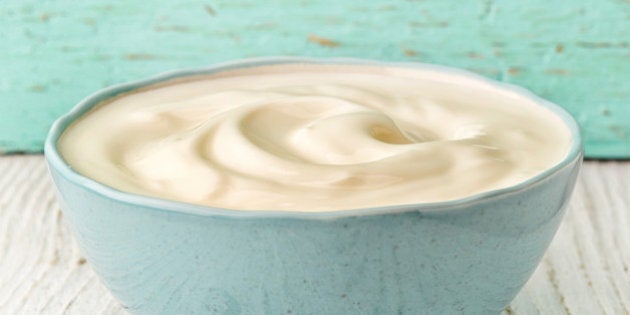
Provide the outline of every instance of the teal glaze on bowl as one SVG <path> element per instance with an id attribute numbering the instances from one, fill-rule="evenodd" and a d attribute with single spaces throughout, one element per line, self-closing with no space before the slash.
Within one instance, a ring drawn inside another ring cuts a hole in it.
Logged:
<path id="1" fill-rule="evenodd" d="M 564 110 L 522 89 L 489 80 L 467 72 L 436 66 L 414 63 L 387 63 L 350 59 L 319 59 L 280 57 L 237 61 L 201 69 L 170 72 L 145 80 L 114 86 L 91 95 L 53 125 L 45 145 L 45 154 L 63 209 L 88 260 L 103 281 L 125 308 L 135 314 L 497 314 L 507 306 L 534 271 L 557 229 L 571 195 L 582 160 L 582 144 L 577 124 Z M 235 68 L 291 62 L 338 64 L 370 64 L 421 68 L 490 84 L 536 101 L 561 117 L 574 137 L 569 154 L 561 163 L 524 183 L 454 201 L 316 213 L 276 211 L 241 211 L 200 206 L 125 193 L 100 184 L 73 171 L 60 157 L 56 144 L 61 134 L 70 123 L 97 104 L 118 94 L 176 77 L 212 73 Z"/>

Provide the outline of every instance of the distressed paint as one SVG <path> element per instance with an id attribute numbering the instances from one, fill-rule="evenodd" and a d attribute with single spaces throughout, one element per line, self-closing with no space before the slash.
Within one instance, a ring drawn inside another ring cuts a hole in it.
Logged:
<path id="1" fill-rule="evenodd" d="M 587 157 L 612 158 L 630 158 L 630 0 L 546 1 L 417 1 L 259 1 L 249 0 L 221 1 L 137 1 L 119 2 L 99 0 L 78 2 L 60 1 L 8 0 L 0 8 L 0 152 L 41 151 L 44 137 L 53 120 L 91 92 L 112 84 L 141 78 L 174 68 L 203 66 L 216 62 L 240 58 L 275 55 L 344 56 L 401 61 L 418 61 L 448 65 L 468 69 L 491 78 L 520 85 L 567 108 L 583 126 Z"/>

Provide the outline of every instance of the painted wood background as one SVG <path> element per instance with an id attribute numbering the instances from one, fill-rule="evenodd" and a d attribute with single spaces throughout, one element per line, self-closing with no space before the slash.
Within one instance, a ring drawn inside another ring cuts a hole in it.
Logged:
<path id="1" fill-rule="evenodd" d="M 566 216 L 546 255 L 531 279 L 502 315 L 630 315 L 630 199 L 630 162 L 605 162 L 589 161 L 584 165 Z M 126 313 L 100 281 L 76 244 L 54 195 L 53 187 L 42 156 L 0 156 L 0 255 L 0 314 L 67 314 L 122 315 Z"/>
<path id="2" fill-rule="evenodd" d="M 465 68 L 492 78 L 521 85 L 567 108 L 583 126 L 587 157 L 630 158 L 630 0 L 539 0 L 517 1 L 502 0 L 468 1 L 445 0 L 405 1 L 292 1 L 220 0 L 192 1 L 59 1 L 5 0 L 0 3 L 0 152 L 40 152 L 50 123 L 85 96 L 102 87 L 143 77 L 174 68 L 202 66 L 221 61 L 247 57 L 278 55 L 347 56 L 387 60 L 429 62 Z"/>

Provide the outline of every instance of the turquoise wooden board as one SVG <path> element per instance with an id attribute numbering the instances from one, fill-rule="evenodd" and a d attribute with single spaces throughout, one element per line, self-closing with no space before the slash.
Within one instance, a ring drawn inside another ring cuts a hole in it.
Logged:
<path id="1" fill-rule="evenodd" d="M 594 158 L 630 158 L 630 2 L 617 0 L 552 1 L 544 0 L 516 1 L 327 1 L 265 1 L 245 0 L 223 1 L 59 1 L 7 0 L 0 2 L 0 152 L 40 152 L 47 131 L 53 120 L 93 91 L 112 84 L 141 78 L 174 68 L 193 67 L 239 58 L 274 55 L 343 56 L 388 60 L 429 62 L 468 69 L 488 77 L 523 86 L 569 110 L 583 127 L 587 156 Z"/>

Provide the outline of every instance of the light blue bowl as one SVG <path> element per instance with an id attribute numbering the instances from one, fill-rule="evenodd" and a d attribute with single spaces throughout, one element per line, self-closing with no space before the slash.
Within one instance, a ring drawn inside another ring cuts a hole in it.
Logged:
<path id="1" fill-rule="evenodd" d="M 202 69 L 171 72 L 145 80 L 114 86 L 91 95 L 53 125 L 45 146 L 45 154 L 64 212 L 72 226 L 89 262 L 122 305 L 135 314 L 497 314 L 508 305 L 535 269 L 558 227 L 574 186 L 582 158 L 582 144 L 577 124 L 564 110 L 521 89 L 493 81 L 459 70 L 414 63 L 380 63 L 372 61 L 344 59 L 267 58 L 221 64 Z M 56 144 L 64 129 L 73 121 L 98 103 L 121 93 L 154 83 L 181 76 L 213 73 L 229 69 L 289 62 L 348 64 L 378 64 L 432 69 L 487 82 L 523 95 L 552 110 L 564 121 L 574 136 L 569 155 L 560 164 L 521 184 L 455 201 L 317 213 L 267 211 L 251 212 L 199 206 L 125 193 L 100 184 L 73 171 L 60 156 Z"/>

